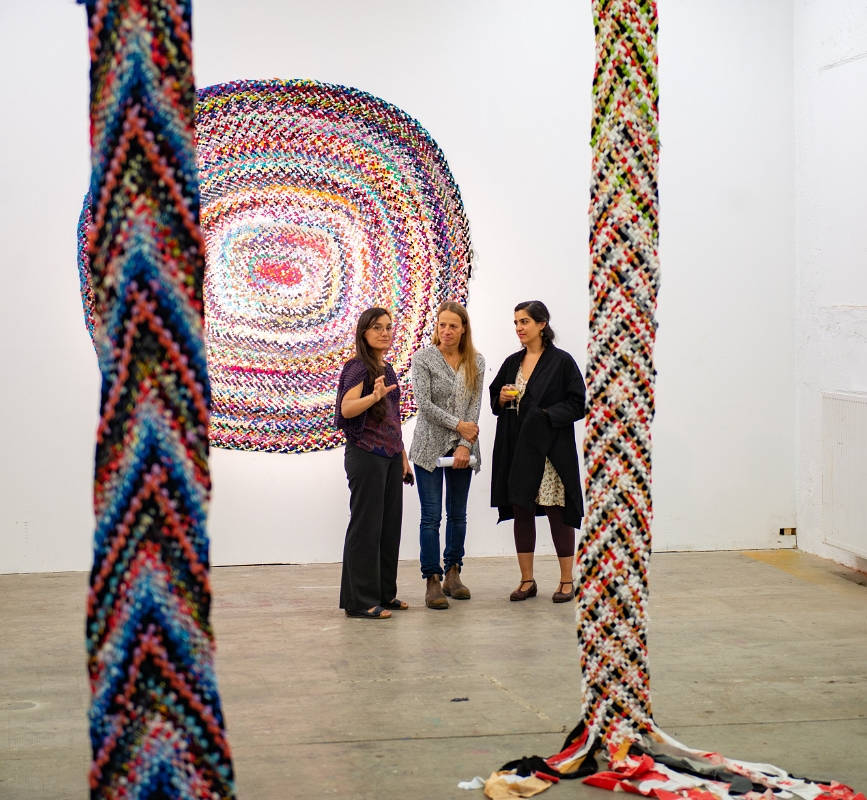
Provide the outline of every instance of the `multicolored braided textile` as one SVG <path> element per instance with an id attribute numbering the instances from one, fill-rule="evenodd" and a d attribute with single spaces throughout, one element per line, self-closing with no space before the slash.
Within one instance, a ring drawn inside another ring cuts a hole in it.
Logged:
<path id="1" fill-rule="evenodd" d="M 210 395 L 204 344 L 202 290 L 204 251 L 200 228 L 193 118 L 195 95 L 191 69 L 190 0 L 101 0 L 87 4 L 91 58 L 91 120 L 93 220 L 89 240 L 90 268 L 96 317 L 95 338 L 102 375 L 101 417 L 97 433 L 94 501 L 96 520 L 94 563 L 88 596 L 86 638 L 92 699 L 89 717 L 93 759 L 90 778 L 91 798 L 234 798 L 233 770 L 213 667 L 214 644 L 209 619 L 208 539 L 205 526 L 210 487 L 207 431 Z"/>
<path id="2" fill-rule="evenodd" d="M 583 777 L 589 785 L 658 798 L 706 800 L 810 798 L 832 800 L 864 800 L 849 787 L 795 778 L 777 767 L 728 759 L 717 753 L 688 748 L 659 730 L 652 719 L 647 646 L 648 618 L 648 576 L 651 546 L 651 424 L 654 414 L 654 370 L 655 311 L 660 279 L 658 253 L 658 164 L 657 9 L 654 0 L 593 0 L 596 41 L 592 131 L 593 161 L 590 204 L 591 308 L 587 371 L 588 405 L 585 439 L 587 516 L 578 549 L 576 612 L 581 659 L 583 706 L 581 722 L 568 736 L 560 752 L 539 762 L 537 757 L 507 764 L 502 769 L 532 761 L 536 770 L 562 778 Z"/>
<path id="3" fill-rule="evenodd" d="M 95 342 L 95 314 L 92 282 L 90 272 L 89 243 L 89 237 L 92 226 L 92 203 L 89 190 L 85 195 L 77 229 L 77 238 L 78 244 L 77 255 L 80 289 L 86 327 L 91 338 Z"/>
<path id="4" fill-rule="evenodd" d="M 404 420 L 416 410 L 409 380 L 410 355 L 430 339 L 438 306 L 444 299 L 466 300 L 471 264 L 469 227 L 458 188 L 440 149 L 420 124 L 395 106 L 356 89 L 310 81 L 236 82 L 200 90 L 196 122 L 204 236 L 207 244 L 205 295 L 208 359 L 214 397 L 210 433 L 212 445 L 237 449 L 300 452 L 335 447 L 344 439 L 331 425 L 339 369 L 353 353 L 354 329 L 359 312 L 375 304 L 394 310 L 397 331 L 390 357 L 401 383 Z"/>
<path id="5" fill-rule="evenodd" d="M 587 516 L 577 555 L 579 584 L 576 606 L 582 671 L 584 720 L 590 730 L 608 744 L 635 737 L 652 726 L 647 651 L 648 572 L 651 540 L 651 422 L 653 418 L 655 372 L 653 358 L 656 301 L 659 284 L 658 237 L 658 160 L 657 13 L 655 0 L 593 0 L 596 46 L 591 142 L 593 150 L 590 211 L 591 305 L 587 371 L 588 403 L 585 442 Z"/>

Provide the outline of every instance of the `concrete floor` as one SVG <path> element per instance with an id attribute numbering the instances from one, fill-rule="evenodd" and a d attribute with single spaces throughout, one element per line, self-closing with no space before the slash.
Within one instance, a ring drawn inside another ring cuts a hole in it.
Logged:
<path id="1" fill-rule="evenodd" d="M 540 597 L 520 604 L 507 601 L 518 576 L 513 558 L 469 559 L 463 574 L 475 597 L 440 613 L 423 608 L 423 583 L 413 562 L 400 565 L 400 595 L 413 607 L 387 622 L 350 621 L 336 608 L 340 565 L 236 567 L 213 570 L 214 622 L 218 643 L 217 669 L 235 762 L 239 796 L 258 800 L 339 797 L 387 800 L 399 798 L 481 800 L 482 793 L 457 790 L 457 781 L 489 773 L 514 756 L 555 753 L 580 711 L 580 683 L 572 604 L 554 606 L 548 598 L 556 586 L 554 558 L 539 559 Z M 655 718 L 664 729 L 684 743 L 744 759 L 774 763 L 797 774 L 843 781 L 863 791 L 867 788 L 867 576 L 795 551 L 655 554 L 651 578 L 651 665 Z M 85 799 L 89 755 L 85 714 L 88 696 L 83 644 L 85 573 L 0 575 L 0 798 L 7 800 Z M 573 783 L 551 788 L 551 798 L 611 798 L 610 793 Z"/>

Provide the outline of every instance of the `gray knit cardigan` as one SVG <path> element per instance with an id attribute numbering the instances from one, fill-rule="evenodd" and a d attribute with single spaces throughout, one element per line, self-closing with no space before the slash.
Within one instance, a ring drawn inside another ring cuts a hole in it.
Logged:
<path id="1" fill-rule="evenodd" d="M 455 372 L 436 346 L 429 346 L 416 352 L 412 359 L 412 385 L 419 412 L 409 456 L 412 462 L 430 472 L 435 469 L 437 459 L 459 446 L 466 446 L 478 461 L 474 468 L 477 473 L 481 465 L 480 450 L 478 439 L 473 445 L 458 434 L 456 428 L 460 421 L 478 424 L 481 403 L 482 385 L 485 372 L 485 361 L 483 356 L 477 352 L 476 360 L 480 382 L 475 393 L 471 394 L 465 385 L 463 367 Z"/>

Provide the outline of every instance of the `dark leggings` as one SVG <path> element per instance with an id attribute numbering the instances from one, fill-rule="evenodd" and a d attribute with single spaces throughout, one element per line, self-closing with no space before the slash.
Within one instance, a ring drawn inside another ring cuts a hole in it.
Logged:
<path id="1" fill-rule="evenodd" d="M 557 506 L 546 506 L 544 509 L 548 518 L 555 550 L 559 558 L 575 556 L 575 528 L 566 525 L 563 521 L 563 507 Z M 533 553 L 535 549 L 536 538 L 535 519 L 535 512 L 513 504 L 514 516 L 514 536 L 517 553 Z"/>

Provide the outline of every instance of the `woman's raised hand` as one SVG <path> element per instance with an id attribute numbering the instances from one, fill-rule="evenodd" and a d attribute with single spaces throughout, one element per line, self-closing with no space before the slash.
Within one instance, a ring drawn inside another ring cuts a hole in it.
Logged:
<path id="1" fill-rule="evenodd" d="M 397 388 L 397 384 L 389 386 L 385 385 L 385 376 L 380 376 L 375 379 L 372 394 L 377 402 L 387 395 L 390 392 Z"/>
<path id="2" fill-rule="evenodd" d="M 457 424 L 456 429 L 463 439 L 472 443 L 476 442 L 479 432 L 479 426 L 470 422 L 462 421 Z"/>

